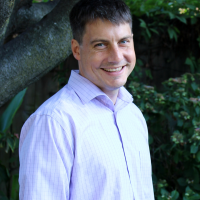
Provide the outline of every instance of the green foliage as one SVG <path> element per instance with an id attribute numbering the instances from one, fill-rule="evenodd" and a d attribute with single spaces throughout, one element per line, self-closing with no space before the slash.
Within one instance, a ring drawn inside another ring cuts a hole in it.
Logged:
<path id="1" fill-rule="evenodd" d="M 200 17 L 200 2 L 195 0 L 191 1 L 188 0 L 172 1 L 171 2 L 162 0 L 145 1 L 139 0 L 134 1 L 132 0 L 126 0 L 127 4 L 129 5 L 133 15 L 144 18 L 145 14 L 149 19 L 152 19 L 153 23 L 148 23 L 143 20 L 144 19 L 139 19 L 140 21 L 140 26 L 144 29 L 146 33 L 149 38 L 151 37 L 151 33 L 155 33 L 158 34 L 166 31 L 167 29 L 170 39 L 175 39 L 176 43 L 177 42 L 179 31 L 177 27 L 173 25 L 173 20 L 177 19 L 178 20 L 183 23 L 186 24 L 188 23 L 188 20 L 190 20 L 191 24 L 195 24 L 197 21 L 196 19 Z M 144 37 L 146 37 L 145 34 Z"/>
<path id="2" fill-rule="evenodd" d="M 131 81 L 129 85 L 129 89 L 133 96 L 135 104 L 141 109 L 146 119 L 149 130 L 149 139 L 153 169 L 153 179 L 156 198 L 159 200 L 164 199 L 183 199 L 187 200 L 192 199 L 200 199 L 200 120 L 200 74 L 196 73 L 196 74 L 187 73 L 178 78 L 171 78 L 163 83 L 164 88 L 162 92 L 158 92 L 154 87 L 145 85 L 134 81 Z"/>
<path id="3" fill-rule="evenodd" d="M 149 0 L 145 1 L 141 0 L 126 0 L 127 5 L 130 7 L 131 12 L 135 15 L 139 17 L 145 14 L 148 16 L 167 14 L 171 20 L 172 19 L 176 18 L 178 19 L 184 23 L 186 23 L 184 16 L 191 17 L 200 15 L 199 11 L 200 7 L 200 3 L 199 0 L 173 0 L 169 1 L 165 0 Z"/>
<path id="4" fill-rule="evenodd" d="M 200 199 L 200 86 L 199 88 L 200 79 L 200 58 L 195 52 L 188 49 L 188 54 L 185 58 L 185 63 L 188 67 L 188 71 L 192 73 L 187 73 L 178 78 L 171 78 L 167 81 L 163 82 L 163 88 L 159 91 L 152 86 L 148 86 L 141 82 L 148 82 L 144 77 L 150 80 L 153 78 L 149 66 L 145 69 L 143 60 L 137 60 L 136 66 L 129 78 L 128 90 L 133 94 L 135 104 L 141 109 L 146 119 L 149 130 L 149 140 L 153 170 L 153 179 L 155 196 L 157 200 L 164 200 L 175 199 L 179 200 Z M 138 20 L 140 27 L 140 34 L 145 40 L 147 45 L 151 46 L 155 37 L 162 35 L 162 38 L 165 38 L 165 44 L 177 44 L 182 42 L 179 40 L 181 24 L 191 29 L 199 26 L 193 26 L 199 20 L 200 14 L 200 1 L 196 0 L 178 0 L 174 1 L 158 0 L 149 0 L 145 1 L 139 0 L 125 0 L 130 8 L 132 13 Z M 195 35 L 197 44 L 200 48 L 200 31 L 197 27 Z M 171 51 L 174 45 L 168 45 Z"/>
<path id="5" fill-rule="evenodd" d="M 150 69 L 140 70 L 145 63 L 138 58 L 134 72 L 130 75 L 129 82 L 129 90 L 133 95 L 136 105 L 138 105 L 146 118 L 149 130 L 149 141 L 151 153 L 153 169 L 153 180 L 156 199 L 161 200 L 185 200 L 200 199 L 200 86 L 199 88 L 200 75 L 188 73 L 179 78 L 172 78 L 163 83 L 164 88 L 162 92 L 158 92 L 154 87 L 143 84 L 141 80 L 144 76 L 153 79 Z M 149 0 L 145 1 L 141 0 L 125 0 L 129 6 L 133 15 L 137 17 L 140 24 L 140 28 L 141 36 L 150 44 L 152 38 L 161 34 L 167 34 L 169 40 L 178 44 L 180 32 L 179 28 L 175 22 L 190 25 L 196 24 L 200 15 L 200 0 Z M 18 146 L 18 138 L 13 133 L 9 132 L 12 120 L 22 101 L 25 91 L 23 91 L 14 98 L 6 110 L 0 118 L 0 147 L 4 149 L 10 155 L 8 160 L 0 161 L 0 184 L 5 183 L 9 194 L 5 194 L 0 191 L 0 199 L 11 200 L 17 200 L 19 187 L 18 182 L 18 174 L 13 172 L 12 164 L 18 165 L 18 159 L 13 153 Z M 200 60 L 189 52 L 185 59 L 185 64 L 189 66 L 191 73 L 199 72 L 200 68 Z M 58 71 L 55 77 L 59 82 L 60 87 L 66 83 L 65 74 L 62 70 L 64 66 L 60 65 L 60 71 Z M 198 37 L 195 39 L 200 48 L 200 32 L 198 29 Z M 47 2 L 50 0 L 33 0 L 32 3 Z"/>
<path id="6" fill-rule="evenodd" d="M 9 129 L 12 123 L 12 121 L 23 100 L 24 96 L 26 92 L 26 89 L 25 89 L 19 93 L 13 98 L 8 106 L 0 118 L 0 147 L 6 150 L 4 151 L 9 155 L 9 159 L 7 160 L 0 160 L 0 185 L 4 184 L 7 188 L 8 194 L 3 193 L 5 192 L 0 191 L 0 199 L 4 199 L 17 200 L 19 199 L 19 194 L 18 196 L 19 191 L 18 178 L 18 173 L 14 173 L 15 169 L 19 166 L 18 158 L 19 157 L 14 154 L 15 149 L 18 148 L 19 138 L 18 140 L 19 136 L 10 132 Z"/>
<path id="7" fill-rule="evenodd" d="M 185 64 L 189 65 L 190 66 L 190 70 L 192 73 L 199 72 L 200 70 L 199 68 L 200 64 L 200 59 L 197 60 L 194 56 L 190 55 L 190 56 L 186 58 Z"/>
<path id="8" fill-rule="evenodd" d="M 32 3 L 37 3 L 44 2 L 45 3 L 49 1 L 50 0 L 33 0 Z"/>

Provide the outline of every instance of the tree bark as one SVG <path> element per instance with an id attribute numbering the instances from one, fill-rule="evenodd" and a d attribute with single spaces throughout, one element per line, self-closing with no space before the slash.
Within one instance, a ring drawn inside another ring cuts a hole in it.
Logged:
<path id="1" fill-rule="evenodd" d="M 4 42 L 5 38 L 9 35 L 11 30 L 12 30 L 15 25 L 14 23 L 16 14 L 19 9 L 20 8 L 25 5 L 30 5 L 31 7 L 32 0 L 0 0 L 0 47 Z"/>
<path id="2" fill-rule="evenodd" d="M 8 1 L 0 0 L 0 45 L 2 45 L 6 36 L 8 27 L 9 27 L 11 17 L 14 9 L 15 1 L 15 0 Z"/>
<path id="3" fill-rule="evenodd" d="M 53 68 L 61 62 L 65 60 L 71 51 L 70 42 L 72 37 L 70 25 L 69 20 L 69 13 L 71 9 L 76 2 L 76 0 L 61 0 L 51 13 L 47 15 L 36 25 L 9 42 L 0 48 L 0 106 L 1 106 L 12 97 L 20 91 L 25 88 L 32 83 L 36 81 Z"/>
<path id="4" fill-rule="evenodd" d="M 39 22 L 43 17 L 52 11 L 57 4 L 58 4 L 59 0 L 53 0 L 55 1 L 50 1 L 46 3 L 36 3 L 31 5 L 33 6 L 26 5 L 19 9 L 16 15 L 16 18 L 13 23 L 14 24 L 13 29 L 9 32 L 22 32 L 32 26 Z"/>

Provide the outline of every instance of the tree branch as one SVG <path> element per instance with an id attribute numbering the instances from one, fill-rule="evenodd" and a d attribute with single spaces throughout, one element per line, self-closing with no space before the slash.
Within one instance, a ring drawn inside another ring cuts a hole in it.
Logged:
<path id="1" fill-rule="evenodd" d="M 4 41 L 4 39 L 8 37 L 10 34 L 23 31 L 35 24 L 39 22 L 43 17 L 53 10 L 56 5 L 58 4 L 59 0 L 50 1 L 46 3 L 40 3 L 32 4 L 32 0 L 14 0 L 11 7 L 7 0 L 3 0 L 3 4 L 1 0 L 0 1 L 0 28 L 1 26 L 0 33 L 0 45 L 2 45 Z"/>
<path id="2" fill-rule="evenodd" d="M 37 80 L 61 62 L 64 61 L 71 51 L 70 42 L 72 37 L 69 20 L 69 13 L 72 7 L 76 2 L 78 0 L 61 0 L 52 12 L 42 19 L 41 22 L 16 38 L 17 39 L 12 40 L 0 48 L 0 88 L 1 86 L 0 95 L 0 106 L 2 105 L 12 97 L 20 91 L 29 85 Z"/>
<path id="3" fill-rule="evenodd" d="M 57 4 L 58 4 L 59 0 L 53 0 L 55 1 L 50 1 L 46 3 L 40 3 L 32 4 L 32 6 L 24 6 L 18 10 L 15 22 L 12 24 L 15 24 L 14 29 L 13 28 L 12 32 L 19 32 L 23 31 L 39 22 L 42 18 L 53 10 Z"/>
<path id="4" fill-rule="evenodd" d="M 9 0 L 0 0 L 0 45 L 2 45 L 5 38 L 5 36 L 7 32 L 8 26 L 9 28 L 10 19 L 12 15 L 14 9 L 15 1 L 16 0 L 7 1 Z"/>

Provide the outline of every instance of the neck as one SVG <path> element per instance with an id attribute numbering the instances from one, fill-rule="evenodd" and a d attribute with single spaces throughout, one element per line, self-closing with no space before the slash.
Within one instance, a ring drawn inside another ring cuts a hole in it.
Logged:
<path id="1" fill-rule="evenodd" d="M 114 105 L 115 105 L 117 98 L 119 90 L 120 89 L 112 90 L 107 90 L 103 89 L 105 90 L 102 89 L 102 90 L 112 101 Z"/>

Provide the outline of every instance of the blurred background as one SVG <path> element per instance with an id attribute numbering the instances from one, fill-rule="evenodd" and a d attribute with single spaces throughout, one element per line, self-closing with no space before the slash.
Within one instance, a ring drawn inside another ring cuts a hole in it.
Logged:
<path id="1" fill-rule="evenodd" d="M 152 175 L 154 187 L 155 198 L 158 200 L 185 200 L 200 199 L 200 89 L 199 85 L 200 79 L 200 0 L 126 0 L 127 5 L 129 6 L 133 17 L 133 26 L 134 42 L 137 59 L 135 68 L 128 80 L 126 87 L 134 98 L 134 102 L 144 114 L 149 130 L 149 140 L 152 163 Z M 31 85 L 26 89 L 17 94 L 14 98 L 5 104 L 0 109 L 0 200 L 15 200 L 19 199 L 18 194 L 19 190 L 18 179 L 19 168 L 18 151 L 18 147 L 21 127 L 26 120 L 43 102 L 54 94 L 67 83 L 70 73 L 72 69 L 78 69 L 78 64 L 71 54 L 65 61 L 61 63 L 39 80 Z M 17 37 L 24 31 L 11 34 L 5 41 L 5 43 Z M 32 4 L 48 3 L 48 0 L 33 0 Z"/>

